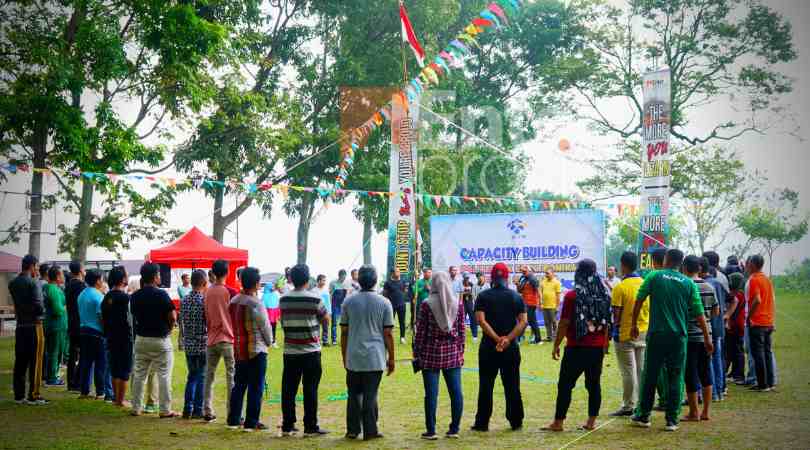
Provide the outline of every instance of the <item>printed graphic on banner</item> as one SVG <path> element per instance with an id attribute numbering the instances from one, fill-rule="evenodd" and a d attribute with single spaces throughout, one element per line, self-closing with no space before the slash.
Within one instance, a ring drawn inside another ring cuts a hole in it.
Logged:
<path id="1" fill-rule="evenodd" d="M 604 273 L 605 267 L 604 227 L 605 223 L 604 213 L 597 210 L 582 211 L 548 212 L 532 212 L 512 214 L 486 214 L 480 215 L 466 214 L 431 217 L 431 265 L 433 270 L 448 270 L 450 266 L 457 266 L 461 272 L 489 274 L 493 265 L 498 262 L 505 262 L 514 273 L 524 264 L 529 266 L 538 274 L 551 267 L 567 289 L 573 288 L 573 273 L 578 262 L 585 258 L 590 258 L 597 262 L 598 269 Z"/>
<path id="2" fill-rule="evenodd" d="M 671 174 L 670 140 L 671 112 L 671 91 L 670 70 L 666 68 L 644 75 L 642 88 L 644 103 L 644 112 L 642 134 L 642 179 L 640 208 L 641 208 L 639 243 L 640 265 L 642 269 L 652 268 L 650 253 L 656 249 L 666 246 L 668 235 L 668 215 Z"/>
<path id="3" fill-rule="evenodd" d="M 388 269 L 399 268 L 403 280 L 407 283 L 411 282 L 415 264 L 415 229 L 416 223 L 414 198 L 417 154 L 417 140 L 416 125 L 418 121 L 418 96 L 413 102 L 405 103 L 401 97 L 395 96 L 392 102 L 392 140 L 390 162 L 390 191 L 397 193 L 391 196 L 389 202 L 389 228 Z"/>

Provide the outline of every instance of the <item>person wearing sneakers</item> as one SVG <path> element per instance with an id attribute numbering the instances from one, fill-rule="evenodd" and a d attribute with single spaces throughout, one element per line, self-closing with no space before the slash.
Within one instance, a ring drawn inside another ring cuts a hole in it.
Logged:
<path id="1" fill-rule="evenodd" d="M 588 392 L 588 420 L 579 429 L 590 431 L 594 431 L 601 406 L 601 378 L 604 355 L 609 342 L 608 338 L 611 322 L 611 297 L 604 279 L 597 272 L 596 263 L 588 258 L 579 262 L 574 276 L 575 288 L 567 292 L 564 299 L 558 335 L 555 339 L 552 357 L 555 361 L 559 359 L 562 339 L 566 338 L 566 346 L 560 367 L 555 416 L 551 424 L 542 429 L 548 431 L 561 432 L 571 403 L 571 395 L 577 381 L 583 373 L 585 377 L 585 386 Z"/>
<path id="2" fill-rule="evenodd" d="M 45 344 L 43 325 L 45 311 L 42 292 L 35 280 L 37 273 L 37 258 L 31 255 L 26 255 L 22 260 L 20 274 L 11 281 L 8 286 L 14 305 L 16 325 L 15 334 L 15 359 L 13 373 L 13 386 L 15 402 L 19 404 L 27 404 L 42 405 L 48 402 L 41 397 L 40 391 L 42 380 L 42 360 Z M 29 387 L 27 399 L 25 393 L 26 377 L 29 381 Z"/>
<path id="3" fill-rule="evenodd" d="M 59 377 L 60 367 L 65 358 L 67 350 L 67 334 L 68 324 L 64 293 L 62 289 L 63 281 L 63 272 L 59 266 L 51 266 L 48 271 L 48 283 L 43 288 L 44 301 L 47 319 L 45 323 L 46 358 L 45 369 L 45 384 L 49 386 L 62 386 L 66 383 Z"/>
<path id="4" fill-rule="evenodd" d="M 240 424 L 244 398 L 247 392 L 247 398 L 243 430 L 247 432 L 267 430 L 266 426 L 260 422 L 261 405 L 264 388 L 267 363 L 267 351 L 272 342 L 272 337 L 266 310 L 262 302 L 257 297 L 260 278 L 259 269 L 247 267 L 240 271 L 241 293 L 231 299 L 228 310 L 233 327 L 235 368 L 234 386 L 231 394 L 227 424 L 229 428 L 238 428 Z"/>
<path id="5" fill-rule="evenodd" d="M 753 391 L 768 392 L 773 390 L 775 383 L 775 376 L 774 361 L 771 342 L 774 325 L 775 303 L 773 286 L 770 280 L 761 272 L 765 262 L 763 257 L 757 254 L 750 257 L 746 263 L 746 271 L 750 274 L 747 291 L 748 313 L 747 323 L 749 328 L 751 354 L 753 358 L 757 384 L 750 389 Z"/>
<path id="6" fill-rule="evenodd" d="M 109 352 L 109 358 L 108 362 L 112 379 L 114 404 L 120 407 L 128 406 L 125 400 L 127 388 L 133 365 L 133 344 L 134 340 L 130 304 L 131 300 L 130 295 L 126 292 L 129 281 L 127 272 L 123 266 L 115 266 L 108 274 L 109 291 L 105 296 L 102 303 L 102 319 Z"/>
<path id="7" fill-rule="evenodd" d="M 704 308 L 696 283 L 678 271 L 684 259 L 683 252 L 677 249 L 669 249 L 666 254 L 663 269 L 651 272 L 643 282 L 636 296 L 630 338 L 635 339 L 640 336 L 639 317 L 643 307 L 649 298 L 650 320 L 647 336 L 647 348 L 638 404 L 631 421 L 636 426 L 647 428 L 651 427 L 650 416 L 653 405 L 656 387 L 662 368 L 666 368 L 667 383 L 666 424 L 666 431 L 677 431 L 684 387 L 684 368 L 686 357 L 688 319 L 696 316 L 700 329 L 708 336 L 708 325 L 704 316 Z M 704 342 L 708 353 L 714 350 L 710 339 Z"/>
<path id="8" fill-rule="evenodd" d="M 282 434 L 288 436 L 295 433 L 296 413 L 295 398 L 300 386 L 303 385 L 304 421 L 304 435 L 311 436 L 327 434 L 327 431 L 319 427 L 317 415 L 318 399 L 318 388 L 322 377 L 321 342 L 321 327 L 329 324 L 329 314 L 325 303 L 317 291 L 310 288 L 310 272 L 307 265 L 299 264 L 290 269 L 290 276 L 294 289 L 282 296 L 280 302 L 281 322 L 284 333 L 284 350 L 281 388 L 282 392 L 281 404 L 283 417 Z"/>
<path id="9" fill-rule="evenodd" d="M 78 304 L 80 319 L 80 334 L 81 338 L 80 351 L 80 362 L 81 398 L 89 398 L 91 381 L 95 384 L 96 398 L 112 398 L 112 384 L 111 379 L 107 380 L 105 375 L 108 362 L 106 357 L 104 331 L 102 324 L 102 303 L 104 296 L 101 291 L 103 284 L 103 274 L 95 268 L 86 272 L 85 281 L 87 288 L 78 296 Z"/>
<path id="10" fill-rule="evenodd" d="M 479 348 L 479 391 L 476 418 L 471 430 L 481 432 L 488 432 L 493 406 L 493 391 L 496 377 L 500 374 L 504 390 L 506 409 L 505 413 L 512 430 L 518 430 L 523 427 L 524 409 L 520 389 L 520 367 L 521 357 L 517 338 L 523 334 L 528 321 L 524 301 L 517 292 L 508 288 L 509 268 L 503 263 L 499 262 L 493 266 L 491 273 L 491 288 L 480 293 L 475 304 L 476 317 L 484 333 L 484 337 Z"/>
<path id="11" fill-rule="evenodd" d="M 234 384 L 234 377 L 235 365 L 233 344 L 234 340 L 233 329 L 228 311 L 231 298 L 230 288 L 224 284 L 229 271 L 229 263 L 224 260 L 216 260 L 211 267 L 215 277 L 215 283 L 205 291 L 204 299 L 207 333 L 206 368 L 204 390 L 204 420 L 210 423 L 216 420 L 213 408 L 213 387 L 215 380 L 215 376 L 220 360 L 224 362 L 226 380 L 226 405 L 230 405 L 230 397 Z"/>
<path id="12" fill-rule="evenodd" d="M 440 373 L 444 376 L 451 402 L 451 422 L 445 437 L 457 439 L 463 410 L 463 398 L 461 382 L 461 369 L 464 363 L 465 335 L 464 310 L 464 302 L 460 301 L 454 291 L 449 276 L 446 272 L 438 272 L 432 278 L 430 295 L 420 306 L 413 346 L 413 353 L 416 365 L 422 372 L 425 391 L 425 415 L 426 431 L 421 437 L 427 440 L 437 440 L 436 427 L 436 414 Z"/>
<path id="13" fill-rule="evenodd" d="M 639 316 L 638 326 L 640 334 L 638 338 L 631 340 L 632 317 L 636 299 L 636 295 L 643 281 L 637 271 L 638 265 L 638 256 L 633 252 L 628 251 L 622 254 L 620 260 L 620 270 L 623 278 L 612 290 L 612 302 L 614 321 L 614 325 L 618 330 L 618 340 L 615 346 L 616 357 L 623 383 L 623 398 L 622 407 L 610 415 L 614 417 L 631 416 L 636 405 L 646 350 L 646 337 L 649 321 L 649 302 L 644 305 Z"/>
<path id="14" fill-rule="evenodd" d="M 144 386 L 150 368 L 154 368 L 157 377 L 159 389 L 159 418 L 172 418 L 180 415 L 171 410 L 172 390 L 171 380 L 174 356 L 171 334 L 177 320 L 175 307 L 167 292 L 159 288 L 160 282 L 160 266 L 151 262 L 145 262 L 140 269 L 142 287 L 132 295 L 130 301 L 135 333 L 134 354 L 134 371 L 132 393 L 132 414 L 136 416 L 142 414 Z"/>
<path id="15" fill-rule="evenodd" d="M 190 279 L 190 290 L 181 300 L 179 318 L 179 325 L 183 332 L 182 339 L 188 372 L 185 389 L 183 415 L 183 419 L 203 419 L 203 411 L 207 340 L 207 327 L 204 306 L 204 293 L 207 287 L 207 276 L 203 270 L 197 269 L 192 272 Z"/>

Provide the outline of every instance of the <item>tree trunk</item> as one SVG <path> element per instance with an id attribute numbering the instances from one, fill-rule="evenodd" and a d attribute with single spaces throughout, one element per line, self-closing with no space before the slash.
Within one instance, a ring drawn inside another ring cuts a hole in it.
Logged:
<path id="1" fill-rule="evenodd" d="M 363 265 L 372 265 L 372 248 L 371 244 L 372 232 L 372 218 L 370 214 L 365 214 L 363 222 Z"/>
<path id="2" fill-rule="evenodd" d="M 28 253 L 40 259 L 41 255 L 41 238 L 42 216 L 43 172 L 34 170 L 32 178 L 31 191 L 29 231 L 29 246 Z M 33 165 L 35 169 L 44 169 L 47 155 L 47 129 L 43 126 L 39 126 L 33 140 Z"/>
<path id="3" fill-rule="evenodd" d="M 297 264 L 306 264 L 308 245 L 308 235 L 312 219 L 314 204 L 313 196 L 307 195 L 302 196 L 301 209 L 299 212 L 299 221 L 297 233 Z"/>
<path id="4" fill-rule="evenodd" d="M 224 221 L 222 210 L 224 206 L 224 187 L 217 185 L 214 197 L 213 231 L 213 236 L 211 237 L 218 242 L 223 243 L 225 229 L 227 225 Z"/>
<path id="5" fill-rule="evenodd" d="M 71 258 L 85 263 L 87 255 L 87 250 L 90 244 L 90 228 L 92 220 L 92 212 L 94 192 L 94 185 L 92 180 L 82 179 L 82 188 L 79 213 L 79 220 L 76 231 L 75 245 Z"/>

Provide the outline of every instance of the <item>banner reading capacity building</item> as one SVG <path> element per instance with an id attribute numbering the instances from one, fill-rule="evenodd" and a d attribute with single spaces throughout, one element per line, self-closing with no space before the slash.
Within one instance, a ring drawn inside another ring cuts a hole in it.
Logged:
<path id="1" fill-rule="evenodd" d="M 642 87 L 644 106 L 642 137 L 642 184 L 641 189 L 639 249 L 641 268 L 652 268 L 650 254 L 654 249 L 666 246 L 668 234 L 667 220 L 669 205 L 671 170 L 671 163 L 669 143 L 671 120 L 671 77 L 669 67 L 644 74 Z"/>
<path id="2" fill-rule="evenodd" d="M 573 287 L 573 273 L 578 262 L 585 258 L 593 259 L 602 273 L 605 269 L 605 252 L 604 243 L 605 221 L 604 214 L 597 210 L 582 210 L 559 212 L 538 212 L 507 214 L 465 214 L 441 216 L 432 216 L 430 221 L 431 239 L 431 265 L 434 270 L 447 270 L 451 266 L 459 267 L 462 272 L 489 274 L 493 265 L 499 262 L 507 264 L 516 273 L 523 264 L 528 265 L 538 273 L 550 268 L 554 270 L 567 288 Z"/>
<path id="3" fill-rule="evenodd" d="M 418 121 L 418 97 L 409 104 L 403 103 L 404 99 L 396 94 L 392 103 L 392 140 L 390 162 L 390 191 L 397 193 L 389 198 L 389 230 L 388 267 L 390 271 L 395 267 L 399 268 L 403 280 L 410 283 L 415 263 L 414 249 L 415 229 L 416 224 L 414 196 L 416 175 L 417 147 L 417 138 L 416 125 Z"/>

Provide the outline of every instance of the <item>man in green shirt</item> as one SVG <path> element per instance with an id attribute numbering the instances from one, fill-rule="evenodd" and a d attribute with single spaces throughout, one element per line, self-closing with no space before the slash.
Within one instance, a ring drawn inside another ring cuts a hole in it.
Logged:
<path id="1" fill-rule="evenodd" d="M 61 268 L 57 266 L 51 266 L 47 272 L 48 283 L 43 286 L 44 304 L 46 313 L 45 328 L 45 341 L 46 345 L 45 362 L 45 385 L 54 386 L 64 385 L 64 381 L 58 378 L 61 362 L 65 359 L 67 347 L 67 314 L 65 304 L 65 296 L 61 286 L 63 282 L 63 274 Z"/>
<path id="2" fill-rule="evenodd" d="M 633 315 L 631 337 L 635 339 L 639 334 L 637 323 L 641 308 L 649 295 L 650 301 L 650 319 L 647 337 L 647 355 L 643 372 L 638 405 L 632 420 L 635 425 L 647 428 L 651 426 L 650 415 L 653 405 L 656 386 L 662 367 L 666 368 L 668 390 L 666 408 L 666 431 L 677 431 L 684 387 L 684 371 L 686 355 L 687 331 L 687 324 L 690 318 L 695 318 L 705 337 L 710 334 L 703 313 L 703 306 L 697 286 L 693 281 L 678 271 L 685 255 L 680 250 L 671 249 L 666 252 L 663 270 L 655 271 L 647 276 L 637 294 Z M 713 352 L 712 339 L 706 339 L 704 343 L 709 354 Z"/>
<path id="3" fill-rule="evenodd" d="M 430 285 L 432 274 L 432 270 L 429 268 L 423 268 L 423 277 L 416 282 L 414 293 L 414 302 L 410 305 L 412 306 L 411 323 L 411 327 L 413 327 L 417 315 L 422 302 L 427 299 L 430 293 Z"/>

